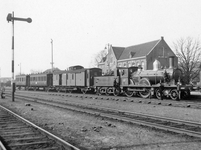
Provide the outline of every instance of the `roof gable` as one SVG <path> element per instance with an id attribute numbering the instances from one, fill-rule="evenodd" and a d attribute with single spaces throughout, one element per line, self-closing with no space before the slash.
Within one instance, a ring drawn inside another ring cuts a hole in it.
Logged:
<path id="1" fill-rule="evenodd" d="M 117 60 L 119 60 L 120 57 L 125 49 L 124 47 L 112 47 L 114 54 Z"/>
<path id="2" fill-rule="evenodd" d="M 157 44 L 160 40 L 157 40 L 153 41 L 141 44 L 128 47 L 125 48 L 120 57 L 119 60 L 127 59 L 131 57 L 129 56 L 132 55 L 132 58 L 141 57 L 146 56 Z"/>

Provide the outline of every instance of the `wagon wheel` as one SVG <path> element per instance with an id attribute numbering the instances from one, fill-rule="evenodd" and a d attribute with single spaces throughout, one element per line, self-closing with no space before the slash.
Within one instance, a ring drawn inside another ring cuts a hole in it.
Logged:
<path id="1" fill-rule="evenodd" d="M 72 89 L 68 89 L 68 92 L 71 93 L 72 93 L 73 90 Z"/>
<path id="2" fill-rule="evenodd" d="M 121 91 L 122 90 L 118 87 L 116 88 L 114 88 L 113 91 L 113 95 L 115 96 L 119 96 Z"/>
<path id="3" fill-rule="evenodd" d="M 97 93 L 98 95 L 102 95 L 103 93 L 101 89 L 103 89 L 103 87 L 101 87 L 97 89 Z"/>
<path id="4" fill-rule="evenodd" d="M 133 91 L 129 91 L 127 88 L 125 91 L 125 95 L 128 97 L 132 97 L 134 93 Z"/>
<path id="5" fill-rule="evenodd" d="M 145 88 L 144 87 L 145 91 L 140 91 L 139 93 L 142 98 L 148 98 L 150 95 L 150 89 Z M 144 78 L 143 78 L 139 81 L 139 85 L 151 86 L 149 85 L 151 85 L 148 79 Z"/>
<path id="6" fill-rule="evenodd" d="M 87 89 L 83 89 L 81 90 L 83 94 L 86 94 L 88 90 Z"/>
<path id="7" fill-rule="evenodd" d="M 170 96 L 172 100 L 177 100 L 177 99 L 179 95 L 177 90 L 175 89 L 174 89 L 170 91 Z"/>
<path id="8" fill-rule="evenodd" d="M 106 90 L 105 94 L 108 96 L 110 95 L 110 90 L 109 86 Z"/>
<path id="9" fill-rule="evenodd" d="M 49 88 L 47 87 L 45 87 L 45 91 L 48 92 L 49 92 Z"/>

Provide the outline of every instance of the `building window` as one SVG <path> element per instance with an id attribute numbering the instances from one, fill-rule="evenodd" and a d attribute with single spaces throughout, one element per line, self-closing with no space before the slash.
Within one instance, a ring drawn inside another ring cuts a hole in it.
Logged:
<path id="1" fill-rule="evenodd" d="M 136 64 L 137 64 L 137 68 L 140 64 L 140 63 L 138 60 Z"/>
<path id="2" fill-rule="evenodd" d="M 124 67 L 127 67 L 127 63 L 125 61 L 124 63 Z"/>
<path id="3" fill-rule="evenodd" d="M 131 67 L 132 65 L 132 61 L 128 62 L 128 67 Z"/>
<path id="4" fill-rule="evenodd" d="M 141 63 L 142 70 L 145 70 L 145 64 L 143 60 Z"/>

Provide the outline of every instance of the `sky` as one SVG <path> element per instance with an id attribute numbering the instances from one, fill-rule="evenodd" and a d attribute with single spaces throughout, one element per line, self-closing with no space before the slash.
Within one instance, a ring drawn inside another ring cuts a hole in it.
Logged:
<path id="1" fill-rule="evenodd" d="M 7 14 L 14 12 L 14 17 L 25 18 L 31 17 L 32 23 L 17 21 L 14 22 L 14 74 L 24 73 L 28 75 L 32 71 L 44 71 L 51 68 L 52 55 L 51 50 L 51 38 L 53 41 L 53 58 L 54 66 L 62 70 L 74 65 L 81 65 L 87 68 L 93 66 L 92 61 L 97 53 L 104 49 L 107 44 L 111 44 L 113 46 L 126 47 L 156 40 L 160 39 L 163 36 L 168 45 L 173 49 L 173 43 L 182 38 L 191 37 L 196 38 L 200 38 L 201 30 L 201 0 L 112 0 L 17 0 L 1 0 L 0 9 L 0 77 L 12 77 L 12 71 L 11 65 L 12 59 L 12 23 L 6 20 Z"/>

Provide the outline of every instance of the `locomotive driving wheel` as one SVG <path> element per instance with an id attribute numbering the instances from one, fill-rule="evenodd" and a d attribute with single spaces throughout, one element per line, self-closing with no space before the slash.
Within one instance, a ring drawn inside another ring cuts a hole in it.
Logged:
<path id="1" fill-rule="evenodd" d="M 127 88 L 125 91 L 125 95 L 128 97 L 132 97 L 134 93 L 133 91 L 129 91 Z"/>
<path id="2" fill-rule="evenodd" d="M 144 91 L 140 91 L 139 93 L 142 98 L 148 98 L 150 95 L 150 89 L 146 88 L 144 88 Z M 151 86 L 149 85 L 151 85 L 148 79 L 147 78 L 143 78 L 139 81 L 139 85 Z"/>
<path id="3" fill-rule="evenodd" d="M 110 94 L 110 88 L 109 86 L 106 90 L 105 95 L 109 96 Z"/>
<path id="4" fill-rule="evenodd" d="M 160 90 L 158 89 L 156 89 L 155 94 L 158 100 L 159 99 L 160 101 L 161 97 Z"/>
<path id="5" fill-rule="evenodd" d="M 119 96 L 121 91 L 122 90 L 118 87 L 116 88 L 114 88 L 113 93 L 114 96 Z"/>
<path id="6" fill-rule="evenodd" d="M 170 96 L 172 100 L 177 100 L 177 99 L 179 95 L 177 90 L 175 89 L 174 89 L 170 91 Z"/>

